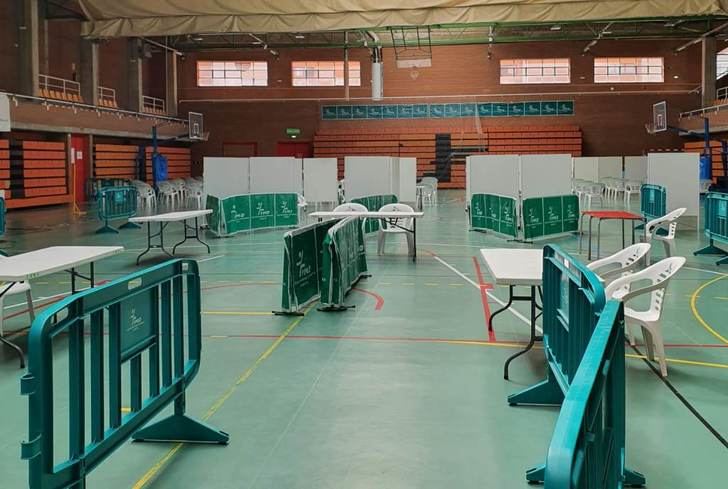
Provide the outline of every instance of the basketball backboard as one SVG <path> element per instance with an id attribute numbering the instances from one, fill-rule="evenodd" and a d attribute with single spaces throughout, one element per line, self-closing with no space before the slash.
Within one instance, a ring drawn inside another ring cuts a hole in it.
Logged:
<path id="1" fill-rule="evenodd" d="M 195 112 L 189 112 L 188 117 L 188 124 L 189 140 L 203 140 L 204 130 L 203 124 L 204 120 L 203 114 Z"/>
<path id="2" fill-rule="evenodd" d="M 668 127 L 667 118 L 667 101 L 662 101 L 653 105 L 653 116 L 652 129 L 654 133 L 667 131 Z"/>

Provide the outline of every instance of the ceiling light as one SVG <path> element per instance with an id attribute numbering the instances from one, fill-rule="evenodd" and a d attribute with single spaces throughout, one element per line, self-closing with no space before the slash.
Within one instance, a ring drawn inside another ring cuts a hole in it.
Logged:
<path id="1" fill-rule="evenodd" d="M 551 31 L 560 31 L 562 28 L 562 26 L 557 24 L 558 25 L 552 25 L 550 28 Z"/>
<path id="2" fill-rule="evenodd" d="M 305 35 L 301 33 L 295 34 L 295 39 L 299 39 L 300 40 L 305 39 Z"/>
<path id="3" fill-rule="evenodd" d="M 271 55 L 276 56 L 280 55 L 278 51 L 274 49 L 270 49 L 269 51 Z"/>
<path id="4" fill-rule="evenodd" d="M 198 35 L 193 35 L 191 38 L 192 41 L 199 42 L 203 41 L 204 39 L 201 35 L 197 34 Z"/>

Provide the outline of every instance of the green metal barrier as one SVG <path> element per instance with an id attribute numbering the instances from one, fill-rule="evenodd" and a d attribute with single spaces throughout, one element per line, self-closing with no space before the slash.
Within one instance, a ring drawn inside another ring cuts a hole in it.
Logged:
<path id="1" fill-rule="evenodd" d="M 345 296 L 360 279 L 366 277 L 368 271 L 365 252 L 364 235 L 360 219 L 356 217 L 350 217 L 339 222 L 329 229 L 324 240 L 323 259 L 323 267 L 321 277 L 321 303 L 324 307 L 323 310 L 334 311 L 344 310 L 348 308 L 344 303 Z"/>
<path id="2" fill-rule="evenodd" d="M 564 400 L 549 448 L 545 466 L 529 472 L 529 477 L 536 473 L 542 474 L 546 489 L 615 489 L 630 485 L 644 485 L 646 479 L 640 474 L 625 469 L 625 380 L 624 317 L 622 303 L 610 300 L 603 310 Z"/>
<path id="3" fill-rule="evenodd" d="M 104 233 L 118 233 L 119 231 L 110 225 L 108 221 L 119 219 L 127 219 L 136 215 L 137 209 L 137 191 L 135 187 L 131 186 L 121 186 L 117 187 L 105 187 L 100 189 L 96 195 L 97 201 L 99 219 L 103 221 L 104 225 L 96 231 L 97 234 Z M 141 226 L 128 222 L 120 226 L 120 228 L 138 228 Z"/>
<path id="4" fill-rule="evenodd" d="M 324 241 L 330 228 L 340 221 L 336 219 L 310 225 L 287 232 L 284 236 L 284 254 L 281 311 L 276 311 L 276 314 L 300 314 L 300 310 L 308 304 L 320 297 L 320 287 L 323 271 Z"/>
<path id="5" fill-rule="evenodd" d="M 298 210 L 298 193 L 269 193 L 267 194 L 249 194 L 218 198 L 214 196 L 207 196 L 207 208 L 214 210 L 208 222 L 211 230 L 219 236 L 229 236 L 241 232 L 263 229 L 297 226 L 299 221 Z"/>
<path id="6" fill-rule="evenodd" d="M 173 260 L 71 296 L 45 309 L 33 322 L 28 339 L 28 372 L 21 378 L 21 393 L 29 397 L 29 441 L 22 444 L 22 458 L 29 461 L 29 488 L 34 489 L 56 489 L 85 486 L 86 476 L 130 438 L 140 441 L 191 442 L 227 444 L 229 435 L 185 415 L 185 392 L 200 368 L 201 342 L 200 280 L 197 263 L 191 260 Z M 172 415 L 145 428 L 146 424 L 171 404 L 175 407 Z M 65 436 L 57 436 L 68 429 L 68 451 L 60 449 Z M 129 402 L 130 412 L 122 415 L 123 402 Z M 68 407 L 56 400 L 68 396 Z"/>
<path id="7" fill-rule="evenodd" d="M 526 240 L 542 238 L 577 231 L 579 222 L 579 203 L 577 195 L 554 196 L 524 199 L 522 206 L 522 213 L 524 236 Z"/>
<path id="8" fill-rule="evenodd" d="M 470 209 L 470 226 L 472 230 L 487 230 L 507 236 L 516 238 L 518 230 L 516 222 L 516 210 L 517 206 L 515 198 L 492 194 L 473 194 L 471 198 Z"/>
<path id="9" fill-rule="evenodd" d="M 128 179 L 120 178 L 88 178 L 86 188 L 86 194 L 88 197 L 96 199 L 98 194 L 101 189 L 111 187 L 123 187 L 130 186 L 132 182 Z"/>
<path id="10" fill-rule="evenodd" d="M 385 205 L 399 202 L 398 201 L 397 196 L 392 194 L 388 195 L 376 195 L 357 198 L 350 201 L 350 202 L 364 205 L 369 211 L 375 212 Z M 379 219 L 367 219 L 364 224 L 364 232 L 367 234 L 378 231 L 380 227 Z"/>
<path id="11" fill-rule="evenodd" d="M 547 379 L 507 398 L 510 405 L 559 405 L 568 396 L 590 344 L 605 306 L 604 288 L 597 276 L 584 265 L 555 245 L 547 245 L 544 249 L 543 278 L 543 335 L 544 349 L 548 365 Z M 527 471 L 527 479 L 532 482 L 544 481 L 546 465 Z M 625 482 L 631 485 L 644 485 L 644 477 L 635 472 L 624 471 Z M 568 486 L 550 486 L 562 488 L 575 487 L 583 488 L 616 486 Z M 624 382 L 620 387 L 624 393 Z"/>
<path id="12" fill-rule="evenodd" d="M 716 266 L 728 263 L 728 252 L 714 245 L 716 241 L 724 244 L 728 244 L 728 194 L 715 192 L 711 192 L 706 195 L 705 202 L 705 234 L 709 239 L 709 245 L 706 247 L 694 252 L 694 255 L 718 255 L 723 257 L 716 262 Z"/>
<path id="13" fill-rule="evenodd" d="M 647 221 L 649 220 L 664 216 L 667 213 L 666 208 L 666 189 L 662 186 L 650 184 L 642 184 L 640 191 L 640 211 Z"/>

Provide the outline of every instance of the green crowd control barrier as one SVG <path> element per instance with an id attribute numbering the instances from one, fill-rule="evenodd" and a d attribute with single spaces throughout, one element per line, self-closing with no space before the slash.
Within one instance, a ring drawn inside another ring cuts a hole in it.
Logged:
<path id="1" fill-rule="evenodd" d="M 323 259 L 323 265 L 320 288 L 321 292 L 320 300 L 324 310 L 331 311 L 338 311 L 348 309 L 344 302 L 345 296 L 360 279 L 368 276 L 368 271 L 365 251 L 364 234 L 359 217 L 350 217 L 339 222 L 329 229 L 324 240 Z"/>
<path id="2" fill-rule="evenodd" d="M 604 287 L 595 274 L 584 265 L 555 245 L 547 245 L 544 249 L 543 276 L 543 344 L 548 365 L 547 379 L 507 398 L 510 405 L 560 405 L 569 394 L 586 355 L 605 307 Z M 545 481 L 545 472 L 549 470 L 548 465 L 532 469 L 527 472 L 527 479 L 532 482 Z M 632 485 L 644 485 L 644 477 L 635 472 L 624 471 L 625 481 Z M 621 402 L 624 402 L 624 375 L 616 388 L 622 391 Z M 552 486 L 552 488 L 589 487 L 618 487 L 614 486 Z M 612 405 L 609 409 L 619 410 L 618 406 Z M 624 363 L 623 353 L 618 360 Z M 614 398 L 612 402 L 619 403 L 620 399 Z M 592 361 L 591 356 L 587 363 Z"/>
<path id="3" fill-rule="evenodd" d="M 705 202 L 705 234 L 709 239 L 709 244 L 708 246 L 694 252 L 694 255 L 718 255 L 723 257 L 716 262 L 716 266 L 728 263 L 728 252 L 714 245 L 716 241 L 724 244 L 728 244 L 728 194 L 716 192 L 709 192 L 706 197 Z"/>
<path id="4" fill-rule="evenodd" d="M 662 186 L 651 184 L 643 184 L 640 189 L 640 211 L 646 220 L 649 220 L 664 216 L 667 212 L 666 207 L 666 189 Z"/>
<path id="5" fill-rule="evenodd" d="M 516 210 L 517 206 L 515 198 L 492 194 L 473 194 L 471 198 L 470 209 L 470 225 L 472 230 L 487 230 L 507 236 L 515 238 L 518 231 L 516 215 Z"/>
<path id="6" fill-rule="evenodd" d="M 91 178 L 87 180 L 86 188 L 88 197 L 97 198 L 98 193 L 101 189 L 111 187 L 126 187 L 131 185 L 131 181 L 129 179 L 119 178 Z"/>
<path id="7" fill-rule="evenodd" d="M 375 212 L 385 205 L 399 202 L 397 196 L 392 194 L 386 195 L 376 195 L 357 198 L 350 201 L 352 203 L 356 203 L 364 205 L 367 209 L 369 211 Z M 366 234 L 378 231 L 380 227 L 380 223 L 378 219 L 367 219 L 364 224 L 364 230 Z"/>
<path id="8" fill-rule="evenodd" d="M 528 240 L 554 236 L 555 235 L 577 231 L 580 213 L 578 197 L 574 195 L 564 195 L 534 198 L 528 198 L 523 201 L 522 208 L 522 215 L 524 235 L 524 239 Z"/>
<path id="9" fill-rule="evenodd" d="M 211 230 L 219 236 L 228 236 L 243 232 L 255 230 L 285 227 L 296 227 L 299 221 L 298 206 L 298 193 L 270 193 L 266 194 L 247 194 L 220 198 L 213 196 L 207 196 L 207 208 L 213 211 L 208 222 Z"/>
<path id="10" fill-rule="evenodd" d="M 137 209 L 137 191 L 135 187 L 131 186 L 116 186 L 100 188 L 96 195 L 99 219 L 103 221 L 104 225 L 96 231 L 97 234 L 104 233 L 118 233 L 118 230 L 110 225 L 108 221 L 120 219 L 127 219 L 136 215 Z M 120 226 L 120 228 L 140 228 L 138 224 L 128 222 Z"/>
<path id="11" fill-rule="evenodd" d="M 29 489 L 56 489 L 86 486 L 86 476 L 130 438 L 139 441 L 210 443 L 227 444 L 229 435 L 185 415 L 186 390 L 200 369 L 202 343 L 200 281 L 197 263 L 192 260 L 172 260 L 68 297 L 42 311 L 32 324 L 28 339 L 28 370 L 21 380 L 21 393 L 29 398 L 28 424 L 29 430 L 28 441 L 22 444 L 22 458 L 29 461 Z M 145 427 L 154 417 L 173 404 L 174 410 L 170 416 Z M 127 402 L 130 411 L 125 415 L 121 410 Z M 60 446 L 67 439 L 67 451 Z"/>
<path id="12" fill-rule="evenodd" d="M 336 219 L 313 224 L 287 232 L 284 236 L 284 254 L 281 311 L 276 311 L 276 314 L 300 314 L 299 310 L 320 297 L 320 287 L 323 270 L 324 241 L 330 228 L 340 221 Z"/>
<path id="13" fill-rule="evenodd" d="M 528 478 L 543 481 L 546 489 L 612 489 L 645 484 L 644 475 L 625 469 L 625 382 L 624 317 L 622 304 L 616 301 L 609 301 L 603 310 L 564 399 L 549 448 L 545 466 L 529 471 Z"/>

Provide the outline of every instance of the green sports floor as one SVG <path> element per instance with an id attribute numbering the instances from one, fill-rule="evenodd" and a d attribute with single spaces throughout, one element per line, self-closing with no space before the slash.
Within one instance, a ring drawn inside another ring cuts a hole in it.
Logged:
<path id="1" fill-rule="evenodd" d="M 495 321 L 495 341 L 489 341 L 485 316 L 507 298 L 507 289 L 496 287 L 485 307 L 478 286 L 491 280 L 479 259 L 479 248 L 511 246 L 495 236 L 468 231 L 463 191 L 441 191 L 437 205 L 426 206 L 426 216 L 418 226 L 418 262 L 407 260 L 403 239 L 388 242 L 386 256 L 376 256 L 376 237 L 368 237 L 368 264 L 373 277 L 361 281 L 347 298 L 357 308 L 343 313 L 323 313 L 313 307 L 301 318 L 271 316 L 270 311 L 280 307 L 283 231 L 267 231 L 221 239 L 208 238 L 213 253 L 193 245 L 182 247 L 180 255 L 199 259 L 203 291 L 203 358 L 201 371 L 188 391 L 188 412 L 231 434 L 228 447 L 127 443 L 89 476 L 89 488 L 144 488 L 286 489 L 293 488 L 526 488 L 525 470 L 543 462 L 559 409 L 542 407 L 508 407 L 505 396 L 540 380 L 546 371 L 543 351 L 539 348 L 513 362 L 510 382 L 502 379 L 502 364 L 528 337 L 528 327 L 519 316 L 504 312 Z M 689 261 L 669 286 L 663 322 L 669 360 L 667 384 L 630 350 L 627 362 L 627 463 L 647 476 L 648 487 L 663 489 L 725 488 L 728 449 L 728 266 L 716 267 L 713 258 L 691 256 L 705 241 L 694 229 L 678 230 L 677 249 Z M 99 222 L 59 209 L 10 212 L 2 249 L 11 254 L 53 245 L 122 244 L 127 251 L 97 264 L 97 280 L 113 279 L 138 269 L 134 259 L 147 243 L 144 230 L 124 230 L 118 235 L 94 235 Z M 4 346 L 0 352 L 0 488 L 27 488 L 27 463 L 20 460 L 20 443 L 27 438 L 27 399 L 19 394 L 21 373 L 15 354 Z M 18 295 L 5 300 L 6 332 L 25 348 L 28 318 Z M 57 274 L 32 283 L 37 305 L 47 304 L 71 288 L 67 275 Z M 603 255 L 621 246 L 617 222 L 604 224 Z M 558 239 L 557 244 L 576 254 L 576 237 Z M 181 225 L 171 224 L 169 243 L 181 235 Z M 141 265 L 157 264 L 162 258 L 157 253 Z M 526 304 L 514 308 L 526 315 Z M 67 415 L 59 405 L 58 420 Z M 658 259 L 663 252 L 660 246 L 653 254 Z"/>

